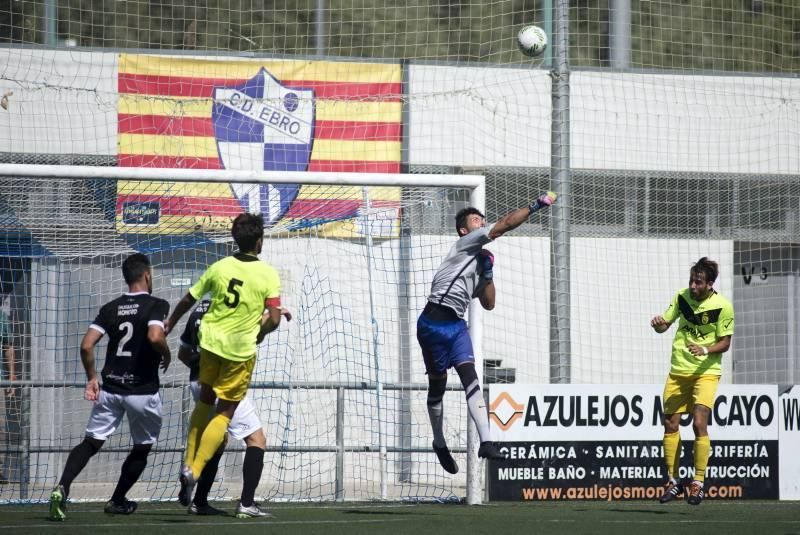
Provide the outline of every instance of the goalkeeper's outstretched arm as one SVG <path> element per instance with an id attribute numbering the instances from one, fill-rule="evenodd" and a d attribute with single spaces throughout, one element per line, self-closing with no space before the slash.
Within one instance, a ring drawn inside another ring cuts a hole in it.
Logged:
<path id="1" fill-rule="evenodd" d="M 493 240 L 501 236 L 507 232 L 516 228 L 526 221 L 531 215 L 540 209 L 548 207 L 552 205 L 556 200 L 557 196 L 554 192 L 547 192 L 539 197 L 527 207 L 519 208 L 508 213 L 503 216 L 494 224 L 489 233 L 489 237 Z"/>

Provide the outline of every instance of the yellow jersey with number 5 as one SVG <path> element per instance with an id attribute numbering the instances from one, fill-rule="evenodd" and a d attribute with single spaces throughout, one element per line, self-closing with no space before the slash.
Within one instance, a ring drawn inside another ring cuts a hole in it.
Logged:
<path id="1" fill-rule="evenodd" d="M 260 319 L 267 305 L 280 307 L 280 279 L 276 269 L 254 256 L 239 253 L 218 261 L 211 265 L 188 291 L 197 301 L 207 294 L 211 295 L 211 304 L 200 326 L 199 335 L 200 347 L 227 359 L 235 361 L 245 361 L 256 356 L 256 340 L 260 327 Z"/>

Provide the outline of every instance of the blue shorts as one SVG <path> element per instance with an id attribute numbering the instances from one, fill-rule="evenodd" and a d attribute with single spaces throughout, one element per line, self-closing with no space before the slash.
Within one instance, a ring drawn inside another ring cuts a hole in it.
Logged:
<path id="1" fill-rule="evenodd" d="M 457 366 L 463 362 L 474 362 L 474 352 L 466 322 L 461 319 L 454 321 L 432 321 L 423 313 L 419 318 L 417 324 L 417 338 L 421 347 L 426 368 L 426 373 L 436 375 L 445 374 L 450 367 Z"/>

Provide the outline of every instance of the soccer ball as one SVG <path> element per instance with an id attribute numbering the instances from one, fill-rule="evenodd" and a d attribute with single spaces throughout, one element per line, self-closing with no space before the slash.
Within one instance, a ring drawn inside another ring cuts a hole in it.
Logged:
<path id="1" fill-rule="evenodd" d="M 517 35 L 517 43 L 522 53 L 530 57 L 535 57 L 541 55 L 546 49 L 548 42 L 547 36 L 544 30 L 538 26 L 534 25 L 529 25 L 522 28 Z"/>

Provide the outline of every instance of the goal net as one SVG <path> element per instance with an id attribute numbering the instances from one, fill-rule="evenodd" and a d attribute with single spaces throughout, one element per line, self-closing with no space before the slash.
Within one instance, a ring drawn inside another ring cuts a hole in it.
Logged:
<path id="1" fill-rule="evenodd" d="M 91 405 L 83 399 L 85 376 L 77 350 L 82 336 L 102 305 L 126 291 L 120 264 L 132 251 L 146 251 L 154 267 L 154 294 L 175 305 L 209 264 L 235 251 L 230 234 L 230 218 L 259 202 L 260 213 L 273 213 L 261 257 L 280 271 L 283 303 L 295 316 L 261 344 L 249 394 L 256 406 L 269 441 L 259 496 L 272 501 L 397 500 L 458 500 L 467 493 L 467 421 L 462 391 L 446 395 L 447 439 L 463 469 L 456 477 L 442 472 L 430 446 L 424 367 L 415 338 L 416 317 L 424 305 L 433 273 L 455 238 L 453 211 L 468 204 L 472 190 L 483 191 L 482 177 L 471 176 L 282 174 L 269 183 L 200 182 L 48 177 L 45 169 L 41 178 L 0 178 L 0 193 L 8 219 L 2 233 L 18 248 L 15 264 L 3 267 L 5 318 L 14 318 L 18 347 L 25 348 L 25 385 L 11 403 L 22 403 L 4 463 L 29 500 L 42 500 L 59 477 L 69 451 L 82 440 Z M 159 500 L 174 500 L 192 400 L 188 387 L 188 369 L 175 359 L 163 379 L 164 424 L 147 469 L 131 497 Z M 131 444 L 126 423 L 111 437 L 72 486 L 71 499 L 101 501 L 109 497 Z M 243 444 L 230 440 L 211 498 L 236 499 L 241 491 Z M 107 169 L 70 169 L 73 174 L 105 174 Z M 98 367 L 104 361 L 104 342 L 97 349 Z M 184 326 L 181 322 L 170 339 L 173 346 Z"/>

